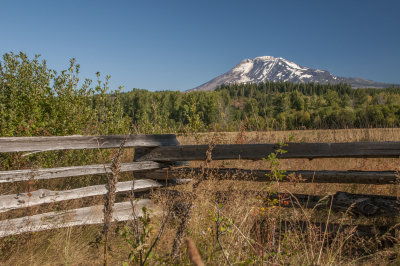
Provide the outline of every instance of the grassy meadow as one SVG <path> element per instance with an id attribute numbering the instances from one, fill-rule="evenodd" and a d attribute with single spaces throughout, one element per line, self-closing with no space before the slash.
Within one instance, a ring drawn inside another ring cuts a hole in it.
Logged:
<path id="1" fill-rule="evenodd" d="M 115 224 L 109 245 L 109 265 L 137 265 L 140 251 L 148 251 L 163 224 L 162 234 L 146 262 L 150 265 L 191 265 L 185 238 L 188 237 L 195 243 L 202 259 L 206 265 L 240 265 L 285 264 L 360 265 L 393 264 L 399 263 L 398 256 L 397 236 L 391 236 L 391 241 L 387 241 L 388 236 L 375 236 L 371 238 L 362 238 L 352 234 L 356 228 L 356 224 L 396 226 L 399 222 L 397 218 L 382 218 L 366 219 L 328 210 L 293 208 L 285 208 L 264 202 L 262 195 L 275 192 L 288 193 L 299 193 L 326 196 L 339 191 L 369 194 L 398 195 L 398 185 L 322 184 L 305 184 L 295 181 L 289 183 L 279 182 L 256 182 L 249 178 L 245 180 L 218 180 L 210 170 L 205 181 L 193 174 L 187 174 L 181 178 L 193 178 L 190 183 L 152 192 L 150 195 L 158 209 L 166 211 L 173 206 L 179 206 L 181 211 L 175 212 L 166 223 L 161 216 L 150 216 L 145 228 L 148 233 L 143 235 L 143 242 L 140 246 L 135 245 L 133 229 L 135 225 L 129 222 Z M 1 239 L 0 250 L 0 264 L 5 265 L 104 265 L 103 257 L 102 226 L 91 225 L 66 228 L 12 236 Z M 228 132 L 185 134 L 179 134 L 178 139 L 181 144 L 275 143 L 292 139 L 298 142 L 400 141 L 400 129 L 394 128 L 362 129 L 240 132 Z M 360 158 L 348 159 L 337 158 L 333 159 L 280 159 L 278 169 L 337 170 L 399 170 L 400 159 L 386 158 Z M 210 168 L 226 167 L 250 169 L 271 169 L 271 161 L 266 160 L 258 161 L 236 160 L 227 161 L 191 162 L 190 166 L 197 167 L 206 164 Z M 13 213 L 14 218 L 45 211 L 68 209 L 102 203 L 104 197 L 95 197 L 33 209 Z M 336 234 L 327 233 L 324 226 L 317 227 L 317 223 L 335 223 L 344 228 Z M 132 161 L 132 149 L 126 149 L 122 161 Z M 92 184 L 104 182 L 100 176 L 86 181 Z M 49 186 L 59 187 L 63 180 L 53 180 Z M 130 180 L 132 175 L 121 175 L 120 180 Z M 304 228 L 294 227 L 302 221 L 308 225 Z M 118 195 L 117 202 L 127 198 L 123 195 Z M 281 226 L 281 221 L 286 221 L 287 228 Z M 171 193 L 178 196 L 171 199 Z M 136 180 L 141 177 L 135 174 Z"/>

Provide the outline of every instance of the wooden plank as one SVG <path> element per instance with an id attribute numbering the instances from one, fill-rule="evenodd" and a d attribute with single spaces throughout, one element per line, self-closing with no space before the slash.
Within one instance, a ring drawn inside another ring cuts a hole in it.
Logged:
<path id="1" fill-rule="evenodd" d="M 367 217 L 393 217 L 399 215 L 400 205 L 398 199 L 392 196 L 373 195 L 361 194 L 355 194 L 337 191 L 334 195 L 326 197 L 318 196 L 312 196 L 301 194 L 292 194 L 294 195 L 282 194 L 274 195 L 270 196 L 269 200 L 277 199 L 283 207 L 298 207 L 299 203 L 301 207 L 312 208 L 316 207 L 323 208 L 330 208 L 331 205 L 333 210 L 347 212 L 357 215 L 361 215 Z"/>
<path id="2" fill-rule="evenodd" d="M 399 216 L 399 211 L 400 205 L 397 197 L 388 196 L 372 195 L 355 194 L 343 192 L 338 192 L 334 195 L 332 205 L 332 209 L 336 211 L 345 211 L 349 210 L 353 213 L 359 215 L 363 215 L 367 217 L 380 217 Z"/>
<path id="3" fill-rule="evenodd" d="M 298 221 L 292 221 L 282 220 L 280 229 L 282 233 L 283 232 L 298 231 L 305 233 L 311 230 L 323 237 L 326 230 L 327 238 L 337 237 L 337 234 L 344 234 L 347 236 L 352 235 L 358 237 L 377 237 L 385 235 L 394 236 L 394 230 L 390 230 L 390 226 L 355 225 L 332 223 L 309 222 L 300 220 Z M 265 234 L 265 228 L 262 220 L 259 222 L 260 230 L 259 234 Z M 276 231 L 279 231 L 279 226 L 276 226 Z"/>
<path id="4" fill-rule="evenodd" d="M 47 203 L 52 203 L 88 197 L 103 195 L 107 193 L 106 185 L 97 185 L 70 190 L 60 191 L 53 191 L 45 189 L 36 190 L 29 193 L 24 193 L 0 196 L 0 213 L 16 209 L 29 207 Z M 152 180 L 134 180 L 134 191 L 137 192 L 149 190 L 157 187 L 161 187 L 162 185 L 156 181 Z M 126 182 L 118 182 L 116 188 L 116 192 L 127 192 L 132 190 L 132 181 L 128 181 Z"/>
<path id="5" fill-rule="evenodd" d="M 27 151 L 38 152 L 56 150 L 89 149 L 106 148 L 118 148 L 126 140 L 124 147 L 128 148 L 131 147 L 153 147 L 162 146 L 177 145 L 176 134 L 160 134 L 158 135 L 120 135 L 98 136 L 84 136 L 80 135 L 66 136 L 34 137 L 0 137 L 0 153 L 11 152 L 23 152 Z"/>
<path id="6" fill-rule="evenodd" d="M 290 143 L 286 146 L 282 148 L 286 153 L 277 155 L 280 158 L 307 158 L 311 159 L 315 158 L 358 157 L 383 157 L 398 158 L 400 155 L 400 142 L 356 142 L 354 143 Z M 258 160 L 269 157 L 267 156 L 279 149 L 279 145 L 273 144 L 227 144 L 223 145 L 216 145 L 212 151 L 212 160 L 232 160 L 239 159 Z M 206 160 L 206 152 L 209 148 L 208 145 L 182 145 L 184 146 L 166 147 L 158 147 L 153 149 L 141 157 L 135 159 L 138 161 L 165 161 L 169 162 L 173 161 L 192 160 Z"/>
<path id="7" fill-rule="evenodd" d="M 368 217 L 392 217 L 400 215 L 400 204 L 397 197 L 389 196 L 362 194 L 355 194 L 338 191 L 333 195 L 320 196 L 320 195 L 295 194 L 283 193 L 269 193 L 264 191 L 238 190 L 228 190 L 226 191 L 219 191 L 215 193 L 215 197 L 218 202 L 225 202 L 233 200 L 232 196 L 242 195 L 244 197 L 259 197 L 264 200 L 266 206 L 271 206 L 271 205 L 291 208 L 294 207 L 328 209 L 332 207 L 332 210 L 351 213 L 355 215 L 360 215 Z"/>
<path id="8" fill-rule="evenodd" d="M 316 183 L 346 183 L 369 184 L 396 184 L 398 181 L 397 173 L 394 171 L 325 171 L 297 170 L 290 170 L 285 173 L 286 177 L 281 181 L 286 182 L 293 181 L 289 178 L 293 175 L 302 179 L 298 182 L 307 183 L 313 182 Z M 272 172 L 269 170 L 255 170 L 231 168 L 205 168 L 204 170 L 200 168 L 186 168 L 166 169 L 159 169 L 152 171 L 141 171 L 135 172 L 136 177 L 160 180 L 165 180 L 168 172 L 168 179 L 180 178 L 191 175 L 196 176 L 203 175 L 204 178 L 209 178 L 211 175 L 216 178 L 223 179 L 251 180 L 260 181 L 271 181 L 271 179 L 268 175 Z"/>
<path id="9" fill-rule="evenodd" d="M 154 149 L 154 147 L 138 147 L 140 148 L 135 148 L 134 155 L 134 162 L 138 161 L 137 160 L 137 158 L 140 158 L 146 155 Z M 172 162 L 169 162 L 169 165 L 172 166 L 178 167 L 189 166 L 190 162 L 188 161 L 176 161 Z M 177 140 L 177 144 L 174 146 L 179 146 L 179 142 Z"/>
<path id="10" fill-rule="evenodd" d="M 25 217 L 10 220 L 0 221 L 0 237 L 24 233 L 67 227 L 82 225 L 97 224 L 103 223 L 103 216 L 104 218 L 103 210 L 104 206 L 100 205 L 59 212 L 52 212 Z M 133 215 L 132 207 L 130 202 L 123 202 L 119 203 L 116 203 L 114 207 L 113 220 L 116 221 L 124 221 L 132 219 Z M 152 205 L 149 199 L 142 199 L 135 202 L 135 213 L 138 217 L 142 215 L 142 207 L 151 208 Z M 154 211 L 153 215 L 159 213 Z"/>
<path id="11" fill-rule="evenodd" d="M 34 180 L 47 179 L 60 178 L 74 176 L 78 176 L 98 174 L 105 174 L 105 172 L 110 173 L 110 164 L 105 165 L 100 164 L 98 165 L 75 166 L 71 167 L 48 168 L 36 169 L 17 170 L 5 171 L 0 171 L 0 183 L 5 183 L 21 181 Z M 162 164 L 155 162 L 148 161 L 139 162 L 123 163 L 120 164 L 120 172 L 126 172 L 144 170 L 151 170 L 161 168 Z"/>

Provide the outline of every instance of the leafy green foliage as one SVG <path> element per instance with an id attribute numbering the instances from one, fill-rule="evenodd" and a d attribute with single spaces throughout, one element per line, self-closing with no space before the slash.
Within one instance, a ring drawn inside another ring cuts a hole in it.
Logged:
<path id="1" fill-rule="evenodd" d="M 146 133 L 189 132 L 205 131 L 215 127 L 221 128 L 220 123 L 224 124 L 223 117 L 228 115 L 226 113 L 229 108 L 229 95 L 225 92 L 201 92 L 185 93 L 174 91 L 151 92 L 144 90 L 134 89 L 130 92 L 121 94 L 121 101 L 124 109 L 124 113 L 129 116 L 137 132 Z"/>
<path id="2" fill-rule="evenodd" d="M 151 223 L 150 214 L 147 209 L 143 206 L 142 211 L 143 215 L 137 218 L 133 223 L 138 223 L 133 227 L 127 226 L 127 225 L 121 228 L 117 228 L 118 233 L 124 240 L 130 250 L 128 258 L 130 262 L 140 265 L 146 265 L 146 260 L 145 255 L 149 251 L 150 247 L 149 241 L 151 228 L 150 221 Z M 153 255 L 152 252 L 148 256 L 150 259 Z"/>
<path id="3" fill-rule="evenodd" d="M 280 169 L 280 162 L 278 156 L 284 154 L 288 152 L 283 148 L 289 145 L 286 143 L 280 142 L 278 148 L 273 152 L 268 155 L 267 158 L 262 158 L 265 160 L 270 164 L 271 172 L 270 174 L 266 174 L 271 180 L 276 181 L 282 181 L 283 179 L 286 175 L 286 171 Z M 294 140 L 293 136 L 289 135 L 289 141 L 293 141 Z"/>
<path id="4" fill-rule="evenodd" d="M 23 52 L 18 55 L 11 53 L 4 55 L 0 65 L 0 136 L 32 136 L 86 134 L 108 134 L 120 132 L 127 128 L 119 101 L 119 91 L 108 94 L 110 89 L 108 85 L 109 75 L 103 83 L 100 79 L 100 74 L 97 75 L 98 79 L 95 86 L 91 87 L 93 81 L 86 79 L 80 86 L 79 71 L 79 65 L 71 58 L 69 68 L 58 74 L 55 70 L 48 69 L 45 60 L 39 62 L 39 55 L 31 61 Z"/>
<path id="5" fill-rule="evenodd" d="M 30 136 L 56 136 L 80 134 L 84 135 L 111 134 L 120 134 L 127 133 L 129 129 L 129 121 L 124 114 L 120 102 L 119 90 L 115 91 L 110 90 L 108 81 L 110 77 L 108 75 L 103 82 L 98 72 L 96 84 L 87 79 L 80 83 L 79 76 L 79 65 L 71 58 L 69 68 L 58 73 L 54 70 L 48 68 L 45 60 L 40 61 L 38 55 L 31 59 L 22 52 L 18 54 L 10 53 L 4 54 L 0 63 L 0 137 Z M 15 168 L 19 169 L 37 167 L 55 167 L 59 165 L 71 165 L 98 161 L 99 157 L 97 151 L 56 151 L 24 156 L 20 153 L 12 154 L 1 154 L 2 170 Z"/>

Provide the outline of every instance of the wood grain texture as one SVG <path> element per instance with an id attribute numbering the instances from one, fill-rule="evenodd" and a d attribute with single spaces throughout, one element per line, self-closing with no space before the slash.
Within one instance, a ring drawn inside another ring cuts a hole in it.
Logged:
<path id="1" fill-rule="evenodd" d="M 301 206 L 307 208 L 328 208 L 332 207 L 332 210 L 346 212 L 367 217 L 393 217 L 399 215 L 400 205 L 398 199 L 392 196 L 373 195 L 361 194 L 355 194 L 337 191 L 334 195 L 325 197 L 300 194 L 282 194 L 270 196 L 270 200 L 277 199 L 283 207 L 297 207 Z"/>
<path id="2" fill-rule="evenodd" d="M 400 205 L 398 199 L 395 197 L 390 196 L 370 195 L 365 195 L 355 194 L 343 192 L 338 192 L 333 196 L 332 209 L 338 211 L 345 211 L 350 210 L 350 212 L 358 215 L 362 215 L 368 217 L 380 217 L 399 216 L 399 209 Z"/>
<path id="3" fill-rule="evenodd" d="M 107 148 L 119 148 L 122 142 L 126 141 L 124 147 L 128 148 L 131 147 L 151 147 L 164 146 L 177 145 L 176 134 L 161 134 L 157 135 L 120 135 L 98 136 L 84 136 L 80 135 L 66 136 L 34 137 L 0 137 L 0 153 L 11 152 L 22 152 L 29 151 L 36 152 L 56 150 L 88 149 Z"/>
<path id="4" fill-rule="evenodd" d="M 328 238 L 335 238 L 339 234 L 344 234 L 347 236 L 352 235 L 358 237 L 376 237 L 382 236 L 385 234 L 389 236 L 395 236 L 395 230 L 391 230 L 390 226 L 382 226 L 360 225 L 353 225 L 333 223 L 324 223 L 304 221 L 291 221 L 283 220 L 281 223 L 280 231 L 278 225 L 276 228 L 276 233 L 287 233 L 291 231 L 299 231 L 305 233 L 310 233 L 310 230 L 318 234 L 323 234 L 326 232 Z M 261 220 L 260 225 L 260 234 L 266 233 L 264 228 L 267 228 Z"/>
<path id="5" fill-rule="evenodd" d="M 290 143 L 282 148 L 286 153 L 277 155 L 280 158 L 307 158 L 311 159 L 318 158 L 336 158 L 340 157 L 344 158 L 371 157 L 378 158 L 383 157 L 398 158 L 400 155 L 400 142 L 356 142 L 352 143 Z M 267 157 L 281 147 L 276 144 L 226 144 L 224 145 L 216 145 L 212 151 L 212 160 L 233 160 L 238 159 L 259 160 Z M 206 160 L 206 152 L 209 148 L 208 145 L 184 145 L 182 146 L 160 147 L 153 148 L 146 154 L 140 157 L 134 158 L 138 161 L 164 161 L 169 162 L 173 161 L 196 160 Z"/>
<path id="6" fill-rule="evenodd" d="M 293 175 L 298 179 L 298 182 L 307 183 L 344 183 L 367 184 L 398 184 L 398 179 L 396 171 L 329 171 L 325 170 L 321 171 L 301 170 L 290 170 L 285 173 L 286 177 L 281 181 L 286 182 L 291 182 Z M 247 180 L 264 181 L 271 181 L 271 179 L 268 175 L 272 172 L 269 170 L 255 170 L 232 168 L 214 168 L 216 169 L 207 168 L 203 169 L 199 168 L 190 168 L 187 167 L 183 168 L 168 169 L 168 179 L 188 177 L 192 175 L 197 176 L 202 175 L 206 178 L 212 175 L 214 178 L 223 179 Z M 136 177 L 160 180 L 165 180 L 167 175 L 167 169 L 159 169 L 152 171 L 139 171 L 135 172 Z"/>
<path id="7" fill-rule="evenodd" d="M 103 223 L 103 205 L 93 206 L 65 211 L 45 213 L 21 218 L 0 221 L 0 237 L 24 233 L 67 227 L 82 225 L 99 224 Z M 124 221 L 132 219 L 133 215 L 132 207 L 130 202 L 123 202 L 114 204 L 113 221 Z M 142 215 L 142 206 L 150 209 L 152 206 L 150 199 L 142 199 L 135 202 L 135 213 L 138 217 Z M 156 210 L 153 214 L 157 214 Z"/>
<path id="8" fill-rule="evenodd" d="M 103 195 L 107 193 L 106 185 L 97 185 L 70 190 L 58 191 L 53 191 L 45 189 L 41 189 L 27 193 L 23 193 L 0 196 L 0 213 L 16 209 L 29 207 L 47 203 L 52 203 L 88 197 Z M 137 192 L 149 190 L 153 188 L 161 187 L 162 185 L 156 181 L 152 180 L 134 180 L 134 191 Z M 128 181 L 126 182 L 118 182 L 116 188 L 116 192 L 127 192 L 132 190 L 132 181 Z"/>
<path id="9" fill-rule="evenodd" d="M 5 183 L 21 181 L 33 180 L 48 179 L 87 175 L 100 174 L 111 173 L 110 164 L 104 165 L 101 164 L 97 165 L 76 166 L 68 167 L 50 168 L 34 169 L 18 170 L 4 171 L 0 171 L 0 183 Z M 120 164 L 120 172 L 126 172 L 144 170 L 151 170 L 161 168 L 162 164 L 156 162 L 148 161 L 139 162 L 123 163 Z"/>

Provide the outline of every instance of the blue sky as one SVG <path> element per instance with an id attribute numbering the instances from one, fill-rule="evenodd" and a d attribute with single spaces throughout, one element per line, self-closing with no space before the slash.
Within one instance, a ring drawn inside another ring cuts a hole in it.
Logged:
<path id="1" fill-rule="evenodd" d="M 177 1 L 83 1 L 39 1 L 2 0 L 0 8 L 0 53 L 23 51 L 32 57 L 36 54 L 41 54 L 51 68 L 58 70 L 67 69 L 70 58 L 76 58 L 81 67 L 81 78 L 95 78 L 94 72 L 111 75 L 111 87 L 124 86 L 125 91 L 135 88 L 154 90 L 184 90 L 193 88 L 229 70 L 243 59 L 266 55 L 285 58 L 304 66 L 328 70 L 336 76 L 359 77 L 390 83 L 400 83 L 400 0 L 362 0 L 315 0 L 237 1 L 233 0 L 193 1 L 189 0 Z"/>

